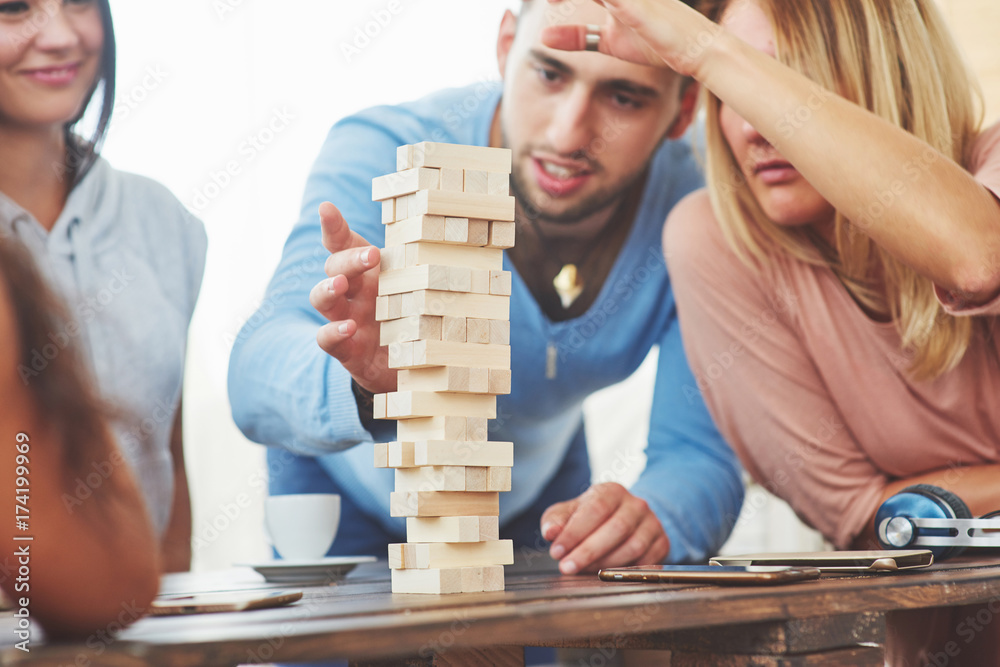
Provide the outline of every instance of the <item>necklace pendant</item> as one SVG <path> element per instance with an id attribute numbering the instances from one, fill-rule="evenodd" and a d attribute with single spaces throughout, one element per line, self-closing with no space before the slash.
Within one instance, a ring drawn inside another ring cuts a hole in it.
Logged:
<path id="1" fill-rule="evenodd" d="M 559 296 L 564 309 L 568 309 L 582 293 L 584 287 L 582 282 L 579 277 L 576 265 L 570 263 L 563 266 L 558 275 L 554 278 L 552 283 L 556 291 Z"/>

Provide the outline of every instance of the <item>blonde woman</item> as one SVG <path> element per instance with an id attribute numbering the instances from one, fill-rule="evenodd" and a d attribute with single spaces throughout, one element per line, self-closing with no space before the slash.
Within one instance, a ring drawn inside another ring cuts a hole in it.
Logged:
<path id="1" fill-rule="evenodd" d="M 709 189 L 692 195 L 673 210 L 666 227 L 665 243 L 686 349 L 699 387 L 719 428 L 753 475 L 840 548 L 870 544 L 874 512 L 885 499 L 913 483 L 935 484 L 959 495 L 976 515 L 1000 508 L 1000 206 L 1000 126 L 981 132 L 976 90 L 933 0 L 715 0 L 705 4 L 706 17 L 673 0 L 604 0 L 613 18 L 600 29 L 599 50 L 628 60 L 672 68 L 697 79 L 705 90 Z M 594 29 L 572 26 L 549 30 L 547 43 L 558 48 L 583 49 Z"/>

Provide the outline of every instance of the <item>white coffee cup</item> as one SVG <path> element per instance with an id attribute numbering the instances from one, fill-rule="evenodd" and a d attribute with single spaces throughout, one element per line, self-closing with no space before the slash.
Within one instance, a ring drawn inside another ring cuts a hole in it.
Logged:
<path id="1" fill-rule="evenodd" d="M 267 497 L 265 504 L 265 523 L 273 545 L 282 558 L 290 560 L 315 560 L 325 557 L 335 538 L 339 525 L 341 510 L 341 497 L 336 494 L 296 494 Z"/>

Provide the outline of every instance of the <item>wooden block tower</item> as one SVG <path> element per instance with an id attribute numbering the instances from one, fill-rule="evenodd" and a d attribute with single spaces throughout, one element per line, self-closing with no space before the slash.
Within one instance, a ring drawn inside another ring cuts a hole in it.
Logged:
<path id="1" fill-rule="evenodd" d="M 376 317 L 381 323 L 381 344 L 388 346 L 389 368 L 399 369 L 397 392 L 375 395 L 375 418 L 397 420 L 397 442 L 375 444 L 375 467 L 395 468 L 395 489 L 390 502 L 391 516 L 406 517 L 407 543 L 389 545 L 393 592 L 437 594 L 504 590 L 504 564 L 513 563 L 513 542 L 498 539 L 499 492 L 510 491 L 513 443 L 487 441 L 487 420 L 496 418 L 496 395 L 511 393 L 509 304 L 512 274 L 502 269 L 503 251 L 514 244 L 514 198 L 509 195 L 510 150 L 426 142 L 398 148 L 396 173 L 373 179 L 373 201 L 381 201 L 386 242 L 381 261 Z"/>

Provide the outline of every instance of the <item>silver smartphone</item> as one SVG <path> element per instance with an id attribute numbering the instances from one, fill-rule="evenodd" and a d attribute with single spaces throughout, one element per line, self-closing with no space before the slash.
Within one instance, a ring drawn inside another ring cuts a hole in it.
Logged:
<path id="1" fill-rule="evenodd" d="M 794 553 L 763 553 L 724 557 L 720 556 L 709 560 L 712 565 L 733 566 L 751 566 L 761 565 L 815 567 L 824 572 L 888 572 L 925 567 L 933 563 L 932 551 L 927 550 L 877 550 L 871 551 L 798 552 Z"/>

